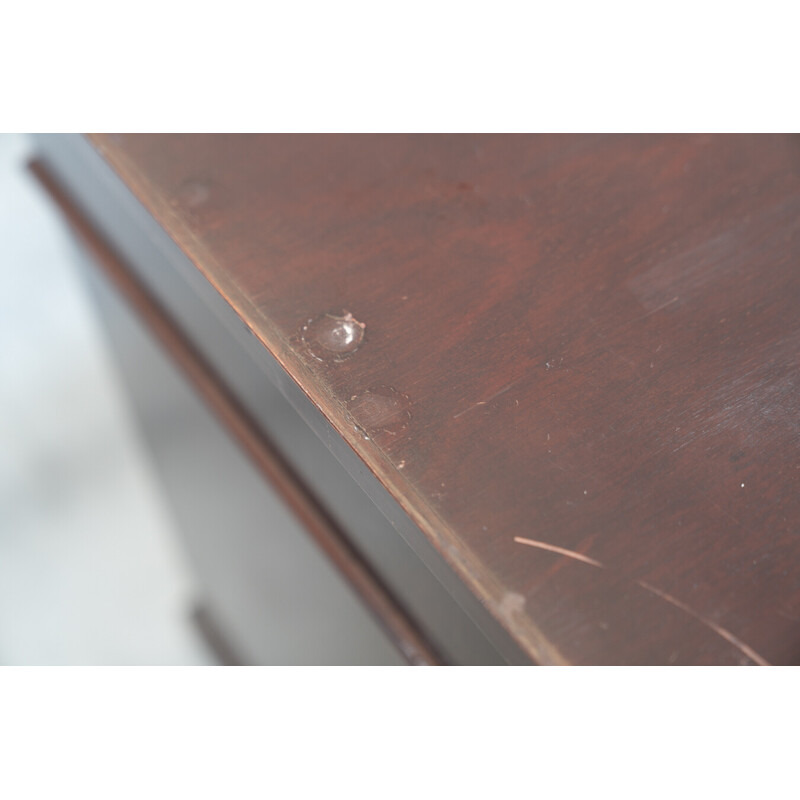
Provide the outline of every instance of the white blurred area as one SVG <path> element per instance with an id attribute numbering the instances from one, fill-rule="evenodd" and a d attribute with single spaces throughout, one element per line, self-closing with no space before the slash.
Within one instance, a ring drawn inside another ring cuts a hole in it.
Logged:
<path id="1" fill-rule="evenodd" d="M 194 595 L 184 559 L 172 538 L 168 516 L 151 476 L 98 324 L 73 263 L 72 244 L 56 210 L 25 169 L 32 147 L 24 136 L 0 134 L 0 665 L 80 664 L 202 664 L 214 661 L 190 622 L 189 612 Z"/>

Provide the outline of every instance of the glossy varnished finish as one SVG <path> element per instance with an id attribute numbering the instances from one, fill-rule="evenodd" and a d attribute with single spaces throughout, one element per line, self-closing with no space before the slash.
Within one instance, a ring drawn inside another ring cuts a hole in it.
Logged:
<path id="1" fill-rule="evenodd" d="M 436 664 L 440 661 L 423 637 L 408 620 L 397 601 L 388 593 L 380 580 L 347 541 L 347 537 L 265 435 L 257 423 L 237 401 L 164 310 L 76 209 L 62 189 L 40 162 L 33 162 L 30 170 L 59 208 L 89 257 L 89 263 L 105 277 L 120 298 L 127 303 L 175 366 L 185 376 L 197 396 L 222 424 L 228 436 L 248 458 L 259 474 L 283 501 L 303 527 L 373 613 L 397 648 L 411 664 Z M 123 362 L 126 373 L 137 373 L 137 379 L 132 379 L 132 393 L 142 393 L 141 383 L 159 383 L 157 387 L 143 389 L 156 394 L 163 393 L 164 376 L 146 370 L 147 350 L 141 346 Z M 215 630 L 210 612 L 201 607 L 195 615 L 196 623 L 227 663 L 231 662 L 230 649 Z M 109 302 L 98 293 L 106 317 L 114 317 L 113 324 L 117 326 L 122 310 L 104 308 Z M 154 425 L 148 418 L 165 416 L 163 410 L 141 412 L 145 427 Z M 163 421 L 158 418 L 152 438 L 164 438 Z M 206 435 L 203 426 L 197 426 L 191 437 L 198 440 Z M 263 513 L 254 525 L 258 529 L 266 525 Z M 221 454 L 212 446 L 207 448 L 213 457 L 220 458 Z M 204 491 L 212 491 L 221 482 L 216 480 Z M 258 607 L 248 609 L 249 614 L 259 617 Z M 190 483 L 198 476 L 187 474 L 184 481 Z M 225 477 L 228 482 L 234 482 L 232 469 Z M 131 350 L 127 344 L 116 350 Z M 200 491 L 202 487 L 195 484 L 192 491 Z M 241 586 L 243 577 L 234 580 Z"/>
<path id="2" fill-rule="evenodd" d="M 227 137 L 92 136 L 95 147 L 355 450 L 472 591 L 532 659 L 541 663 L 792 663 L 800 661 L 800 223 L 800 143 L 796 137 L 624 137 L 308 136 Z"/>

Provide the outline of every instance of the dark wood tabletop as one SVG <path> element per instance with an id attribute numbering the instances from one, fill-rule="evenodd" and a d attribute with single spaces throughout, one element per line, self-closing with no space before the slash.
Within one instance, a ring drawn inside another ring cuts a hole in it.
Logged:
<path id="1" fill-rule="evenodd" d="M 470 589 L 531 659 L 541 664 L 672 663 L 800 663 L 800 139 L 796 136 L 580 136 L 350 135 L 302 136 L 94 135 L 92 144 L 343 437 Z"/>

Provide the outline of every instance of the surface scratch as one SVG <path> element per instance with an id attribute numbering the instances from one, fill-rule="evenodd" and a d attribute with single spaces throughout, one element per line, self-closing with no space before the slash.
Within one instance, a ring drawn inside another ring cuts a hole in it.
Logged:
<path id="1" fill-rule="evenodd" d="M 642 581 L 635 581 L 639 586 L 685 612 L 705 625 L 737 648 L 752 661 L 763 666 L 770 666 L 770 663 L 730 632 L 703 616 L 699 614 L 683 603 L 670 595 Z"/>
<path id="2" fill-rule="evenodd" d="M 521 379 L 508 384 L 500 390 L 488 398 L 484 402 L 488 403 L 499 397 L 507 392 L 517 384 Z"/>
<path id="3" fill-rule="evenodd" d="M 465 409 L 452 417 L 453 419 L 457 419 L 475 408 L 486 404 L 486 401 L 480 401 Z"/>
<path id="4" fill-rule="evenodd" d="M 583 562 L 604 569 L 604 565 L 593 559 L 580 553 L 543 542 L 521 537 L 514 537 L 515 542 L 535 547 L 557 553 Z"/>
<path id="5" fill-rule="evenodd" d="M 516 385 L 520 381 L 518 380 L 507 385 L 497 392 L 485 400 L 479 401 L 453 416 L 453 419 L 456 419 L 467 413 L 475 408 L 485 405 L 503 395 Z"/>
<path id="6" fill-rule="evenodd" d="M 631 321 L 629 324 L 637 322 L 642 320 L 666 308 L 679 300 L 679 296 L 675 296 L 670 300 L 663 303 L 655 308 L 640 316 Z"/>

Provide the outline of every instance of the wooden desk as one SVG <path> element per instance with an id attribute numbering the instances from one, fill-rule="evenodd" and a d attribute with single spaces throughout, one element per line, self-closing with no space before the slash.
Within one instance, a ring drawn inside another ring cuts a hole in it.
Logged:
<path id="1" fill-rule="evenodd" d="M 666 664 L 798 663 L 800 654 L 800 139 L 787 136 L 96 136 L 41 138 L 41 174 L 95 248 L 95 260 L 117 263 L 151 313 L 184 344 L 183 367 L 193 356 L 217 403 L 200 393 L 241 446 L 257 440 L 273 455 L 267 469 L 250 454 L 408 661 L 425 663 Z M 291 442 L 313 430 L 317 455 L 303 455 Z"/>

